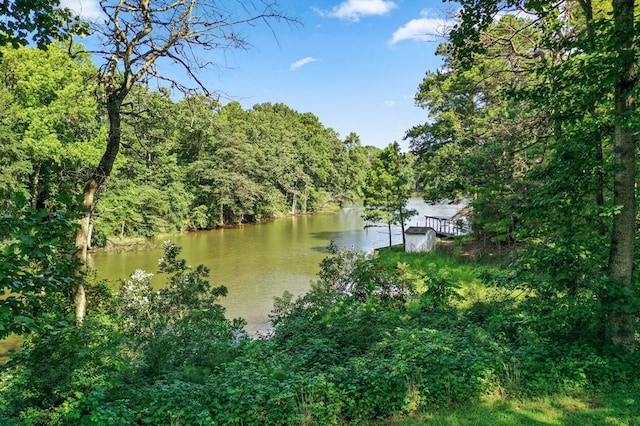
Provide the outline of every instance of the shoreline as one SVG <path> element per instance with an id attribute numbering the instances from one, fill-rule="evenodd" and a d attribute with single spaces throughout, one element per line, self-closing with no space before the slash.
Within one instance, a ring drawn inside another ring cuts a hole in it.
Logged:
<path id="1" fill-rule="evenodd" d="M 92 246 L 88 251 L 92 253 L 116 253 L 149 250 L 158 248 L 160 243 L 153 240 L 161 239 L 173 236 L 202 232 L 213 231 L 221 229 L 228 229 L 265 224 L 285 217 L 304 216 L 326 213 L 336 213 L 342 208 L 337 205 L 330 205 L 317 211 L 283 215 L 267 219 L 250 222 L 225 225 L 202 229 L 184 229 L 181 231 L 173 233 L 159 233 L 150 237 L 138 236 L 119 237 L 117 236 L 108 237 L 105 246 Z"/>

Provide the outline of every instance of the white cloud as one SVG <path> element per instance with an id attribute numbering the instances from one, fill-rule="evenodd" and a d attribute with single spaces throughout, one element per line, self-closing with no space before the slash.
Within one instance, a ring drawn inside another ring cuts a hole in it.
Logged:
<path id="1" fill-rule="evenodd" d="M 453 25 L 452 21 L 440 18 L 436 18 L 430 17 L 431 13 L 427 10 L 421 11 L 421 18 L 411 20 L 394 32 L 392 37 L 389 41 L 389 44 L 394 44 L 400 41 L 405 40 L 430 41 L 434 41 L 444 36 Z"/>
<path id="2" fill-rule="evenodd" d="M 103 16 L 103 13 L 99 5 L 99 0 L 61 0 L 60 4 L 62 7 L 71 9 L 75 14 L 86 20 L 94 20 L 99 18 Z"/>
<path id="3" fill-rule="evenodd" d="M 396 102 L 393 100 L 388 100 L 384 102 L 384 105 L 390 107 L 394 106 Z"/>
<path id="4" fill-rule="evenodd" d="M 316 62 L 319 60 L 315 58 L 310 56 L 309 56 L 295 62 L 290 66 L 290 70 L 293 71 L 309 63 Z"/>
<path id="5" fill-rule="evenodd" d="M 334 7 L 329 12 L 317 11 L 322 16 L 328 16 L 358 22 L 361 16 L 382 15 L 386 14 L 398 6 L 393 1 L 387 0 L 347 0 Z"/>

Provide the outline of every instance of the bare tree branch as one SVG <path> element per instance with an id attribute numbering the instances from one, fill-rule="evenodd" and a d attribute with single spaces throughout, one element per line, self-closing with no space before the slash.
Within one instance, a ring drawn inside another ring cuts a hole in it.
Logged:
<path id="1" fill-rule="evenodd" d="M 101 38 L 103 48 L 88 52 L 103 57 L 104 63 L 100 70 L 109 125 L 109 132 L 104 153 L 99 164 L 85 185 L 83 204 L 88 212 L 77 231 L 76 243 L 81 261 L 86 265 L 91 229 L 91 214 L 95 206 L 95 194 L 110 175 L 122 142 L 122 128 L 123 103 L 135 85 L 153 78 L 168 82 L 175 88 L 185 93 L 196 89 L 158 71 L 158 62 L 164 58 L 186 70 L 186 77 L 209 96 L 212 92 L 197 75 L 198 69 L 216 64 L 214 53 L 230 49 L 247 49 L 248 41 L 237 31 L 243 27 L 251 27 L 260 21 L 273 31 L 272 22 L 298 23 L 295 19 L 284 16 L 277 8 L 277 4 L 266 0 L 153 0 L 153 6 L 151 0 L 100 0 L 100 6 L 104 14 L 104 21 L 91 23 L 93 34 Z M 80 325 L 85 315 L 87 297 L 81 282 L 74 290 L 76 321 Z M 213 56 L 203 61 L 208 54 Z"/>

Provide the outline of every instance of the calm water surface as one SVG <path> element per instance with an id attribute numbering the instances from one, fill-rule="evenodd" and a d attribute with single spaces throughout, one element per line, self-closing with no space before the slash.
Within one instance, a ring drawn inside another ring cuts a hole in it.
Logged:
<path id="1" fill-rule="evenodd" d="M 182 255 L 190 265 L 204 264 L 211 269 L 211 284 L 216 285 L 225 285 L 229 291 L 228 296 L 219 301 L 225 306 L 228 318 L 243 317 L 248 323 L 247 330 L 251 332 L 268 330 L 268 315 L 273 306 L 273 298 L 288 291 L 297 296 L 306 292 L 318 272 L 321 260 L 327 256 L 327 247 L 333 240 L 339 247 L 365 251 L 388 245 L 387 228 L 374 228 L 364 229 L 361 207 L 345 207 L 338 212 L 283 218 L 267 223 L 191 233 L 153 240 L 157 248 L 143 251 L 118 253 L 95 253 L 91 255 L 91 260 L 99 278 L 118 282 L 139 268 L 155 274 L 157 268 L 157 261 L 162 256 L 161 243 L 168 239 L 182 248 Z M 409 221 L 408 225 L 424 225 L 423 215 L 442 216 L 453 216 L 460 206 L 450 204 L 428 205 L 418 198 L 413 198 L 408 205 L 421 213 Z M 165 275 L 154 275 L 152 283 L 156 288 L 165 285 Z M 399 227 L 392 230 L 393 244 L 402 243 Z"/>

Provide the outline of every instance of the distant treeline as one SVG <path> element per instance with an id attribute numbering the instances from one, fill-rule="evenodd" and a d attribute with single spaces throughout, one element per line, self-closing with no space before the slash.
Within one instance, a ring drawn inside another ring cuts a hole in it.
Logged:
<path id="1" fill-rule="evenodd" d="M 313 212 L 331 203 L 340 204 L 360 197 L 370 163 L 377 148 L 362 146 L 357 135 L 351 132 L 344 140 L 331 128 L 327 128 L 312 113 L 300 113 L 283 104 L 263 103 L 245 111 L 237 101 L 225 104 L 197 94 L 175 101 L 167 88 L 150 89 L 141 84 L 123 107 L 125 114 L 122 129 L 123 146 L 113 174 L 100 192 L 94 215 L 93 243 L 101 246 L 110 236 L 146 236 L 189 229 L 201 229 L 267 219 L 282 215 Z M 79 194 L 89 172 L 99 162 L 107 132 L 106 115 L 96 85 L 98 71 L 88 56 L 78 55 L 72 59 L 65 50 L 52 46 L 46 51 L 30 48 L 2 48 L 0 65 L 0 211 L 6 211 L 13 206 L 15 194 L 22 194 L 35 207 L 56 208 L 59 194 Z"/>

